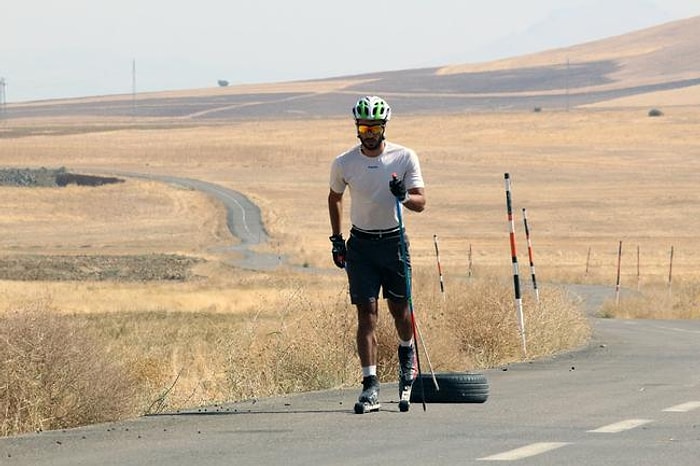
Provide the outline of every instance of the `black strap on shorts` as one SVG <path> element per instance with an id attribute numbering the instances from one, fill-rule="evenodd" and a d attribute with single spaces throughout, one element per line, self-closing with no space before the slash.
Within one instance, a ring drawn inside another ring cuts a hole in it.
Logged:
<path id="1" fill-rule="evenodd" d="M 354 237 L 365 240 L 377 240 L 397 238 L 400 236 L 401 231 L 399 227 L 391 229 L 383 230 L 363 230 L 356 227 L 352 226 L 350 233 Z"/>

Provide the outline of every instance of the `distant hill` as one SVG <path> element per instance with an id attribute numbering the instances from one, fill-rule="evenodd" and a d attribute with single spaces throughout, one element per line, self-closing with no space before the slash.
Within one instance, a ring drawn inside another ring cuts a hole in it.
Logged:
<path id="1" fill-rule="evenodd" d="M 453 59 L 442 60 L 442 63 L 480 62 L 528 54 L 533 52 L 566 47 L 656 26 L 681 18 L 670 15 L 663 6 L 650 0 L 590 0 L 585 2 L 561 2 L 539 21 L 531 24 L 525 29 L 515 30 L 484 45 L 479 45 L 466 56 L 483 57 L 475 60 Z"/>
<path id="2" fill-rule="evenodd" d="M 568 62 L 571 67 L 584 67 L 593 63 L 606 63 L 614 65 L 614 70 L 604 76 L 608 83 L 592 85 L 591 89 L 602 90 L 625 88 L 636 86 L 683 81 L 700 77 L 700 44 L 697 31 L 700 26 L 699 16 L 609 38 L 565 48 L 556 49 L 512 58 L 472 65 L 455 65 L 442 68 L 438 73 L 442 75 L 501 71 L 525 68 L 564 67 Z"/>
<path id="3" fill-rule="evenodd" d="M 477 111 L 549 109 L 554 110 L 582 106 L 621 105 L 644 105 L 656 99 L 665 98 L 659 105 L 686 105 L 700 103 L 700 42 L 697 38 L 700 22 L 699 16 L 588 43 L 490 62 L 374 73 L 312 81 L 236 86 L 187 91 L 137 94 L 133 100 L 131 95 L 13 104 L 7 106 L 5 118 L 77 116 L 171 118 L 201 120 L 225 120 L 286 118 L 308 118 L 346 116 L 358 95 L 375 94 L 384 96 L 399 114 L 459 113 Z"/>

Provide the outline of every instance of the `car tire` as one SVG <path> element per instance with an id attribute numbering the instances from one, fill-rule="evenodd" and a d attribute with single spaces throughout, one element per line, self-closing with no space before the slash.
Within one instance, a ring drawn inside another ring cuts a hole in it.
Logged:
<path id="1" fill-rule="evenodd" d="M 489 388 L 488 383 L 484 375 L 479 373 L 435 373 L 434 375 L 440 390 L 435 387 L 432 374 L 421 374 L 414 382 L 410 398 L 411 402 L 440 403 L 483 403 L 488 400 Z"/>

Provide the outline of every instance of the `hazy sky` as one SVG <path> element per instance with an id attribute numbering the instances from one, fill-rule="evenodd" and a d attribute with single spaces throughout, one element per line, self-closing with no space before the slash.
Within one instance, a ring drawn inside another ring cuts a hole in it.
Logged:
<path id="1" fill-rule="evenodd" d="M 3 0 L 0 12 L 0 78 L 5 78 L 7 102 L 92 95 L 132 93 L 133 62 L 136 62 L 136 92 L 214 87 L 221 78 L 232 84 L 286 81 L 485 61 L 594 40 L 700 14 L 700 0 L 496 0 L 477 2 L 462 0 L 380 0 L 366 1 L 300 0 L 65 0 Z"/>

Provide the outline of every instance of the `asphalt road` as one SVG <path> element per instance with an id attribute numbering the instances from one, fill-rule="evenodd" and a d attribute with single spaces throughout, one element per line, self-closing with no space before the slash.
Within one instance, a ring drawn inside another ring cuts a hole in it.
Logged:
<path id="1" fill-rule="evenodd" d="M 594 312 L 615 291 L 607 287 L 569 286 L 583 301 L 594 325 L 594 336 L 587 348 L 551 358 L 485 371 L 491 394 L 484 404 L 428 404 L 424 412 L 420 404 L 414 404 L 409 413 L 399 413 L 396 383 L 385 383 L 382 388 L 382 411 L 359 416 L 352 412 L 358 389 L 334 390 L 215 406 L 205 409 L 143 417 L 132 420 L 59 431 L 42 432 L 0 439 L 0 465 L 222 465 L 397 464 L 420 463 L 435 465 L 478 464 L 487 461 L 512 461 L 521 464 L 554 465 L 697 465 L 700 459 L 700 321 L 655 321 L 599 319 Z M 257 243 L 263 236 L 256 228 L 255 212 L 237 192 L 194 180 L 164 177 L 160 179 L 209 192 L 228 204 L 230 226 L 246 212 L 245 227 L 235 226 L 243 245 Z"/>

